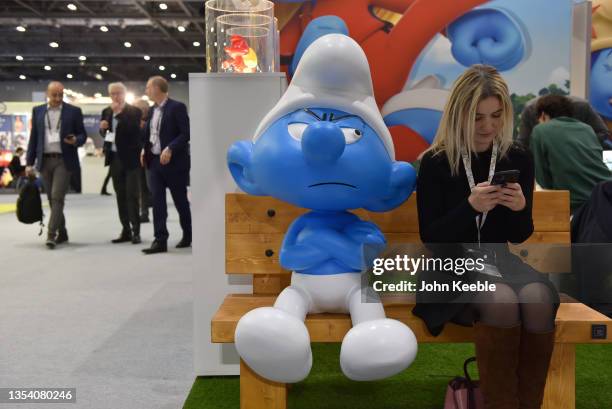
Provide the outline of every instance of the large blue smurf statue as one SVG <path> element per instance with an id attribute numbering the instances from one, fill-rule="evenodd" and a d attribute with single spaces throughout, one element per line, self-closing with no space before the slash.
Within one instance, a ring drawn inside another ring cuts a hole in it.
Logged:
<path id="1" fill-rule="evenodd" d="M 313 210 L 294 220 L 285 236 L 280 253 L 280 264 L 293 272 L 290 285 L 280 293 L 273 307 L 256 308 L 243 316 L 236 327 L 235 342 L 239 354 L 249 367 L 262 377 L 281 383 L 299 382 L 309 374 L 312 364 L 310 340 L 304 321 L 308 313 L 335 312 L 350 313 L 353 326 L 343 339 L 340 356 L 341 369 L 352 380 L 376 380 L 396 374 L 409 366 L 416 356 L 417 342 L 413 332 L 401 322 L 386 318 L 382 304 L 376 296 L 366 302 L 362 296 L 360 273 L 365 269 L 363 244 L 383 244 L 386 240 L 376 225 L 362 220 L 347 210 L 361 208 L 373 211 L 387 211 L 402 204 L 413 191 L 416 177 L 414 169 L 407 163 L 395 161 L 393 143 L 375 102 L 369 67 L 365 54 L 354 40 L 341 34 L 329 34 L 318 39 L 305 51 L 291 83 L 283 97 L 261 122 L 252 141 L 240 141 L 230 147 L 227 158 L 230 171 L 237 184 L 248 194 L 269 195 L 300 207 Z"/>

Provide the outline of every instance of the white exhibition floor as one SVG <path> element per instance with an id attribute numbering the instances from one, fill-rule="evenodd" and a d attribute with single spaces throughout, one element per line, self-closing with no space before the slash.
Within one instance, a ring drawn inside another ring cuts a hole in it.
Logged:
<path id="1" fill-rule="evenodd" d="M 192 335 L 193 331 L 191 249 L 177 250 L 173 247 L 181 236 L 177 213 L 169 201 L 169 253 L 146 256 L 139 250 L 149 246 L 152 239 L 152 223 L 142 225 L 143 245 L 111 244 L 110 239 L 115 238 L 121 231 L 114 197 L 87 194 L 67 196 L 66 215 L 70 244 L 58 246 L 53 252 L 45 248 L 43 237 L 38 237 L 38 226 L 20 224 L 13 213 L 0 214 L 0 388 L 61 387 L 77 387 L 77 404 L 0 404 L 0 408 L 39 409 L 49 408 L 102 409 L 180 409 L 194 380 Z M 2 195 L 0 201 L 7 202 L 14 201 L 16 196 Z"/>

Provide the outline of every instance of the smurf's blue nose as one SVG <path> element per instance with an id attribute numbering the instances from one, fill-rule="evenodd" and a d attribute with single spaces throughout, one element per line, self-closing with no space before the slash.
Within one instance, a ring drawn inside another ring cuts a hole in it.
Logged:
<path id="1" fill-rule="evenodd" d="M 303 153 L 307 162 L 313 165 L 332 165 L 340 158 L 345 148 L 345 140 L 343 132 L 335 123 L 325 121 L 321 121 L 310 124 L 305 130 L 303 134 L 301 143 Z"/>

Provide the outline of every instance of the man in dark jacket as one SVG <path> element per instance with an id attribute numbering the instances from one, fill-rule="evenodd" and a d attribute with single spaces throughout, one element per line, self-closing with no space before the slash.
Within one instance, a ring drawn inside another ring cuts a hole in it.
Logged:
<path id="1" fill-rule="evenodd" d="M 187 196 L 187 188 L 189 180 L 190 162 L 189 141 L 190 137 L 189 120 L 186 106 L 182 103 L 168 98 L 168 83 L 163 77 L 155 76 L 148 80 L 146 88 L 147 95 L 156 104 L 149 112 L 147 123 L 144 129 L 143 136 L 144 147 L 141 158 L 146 165 L 153 201 L 154 233 L 155 239 L 150 248 L 142 250 L 146 254 L 162 253 L 167 251 L 167 240 L 169 235 L 166 225 L 167 216 L 166 187 L 170 190 L 175 206 L 179 214 L 180 225 L 183 231 L 183 236 L 176 248 L 191 247 L 192 236 L 191 215 L 189 202 Z"/>
<path id="2" fill-rule="evenodd" d="M 48 196 L 51 210 L 48 226 L 48 232 L 46 244 L 49 249 L 54 249 L 56 245 L 68 241 L 64 212 L 64 200 L 69 187 L 71 174 L 80 171 L 80 166 L 77 149 L 85 143 L 86 135 L 81 108 L 63 102 L 64 85 L 59 82 L 53 81 L 48 85 L 47 92 L 48 103 L 34 108 L 32 115 L 32 125 L 26 158 L 26 174 L 34 175 L 34 165 L 41 173 L 44 186 Z"/>
<path id="3" fill-rule="evenodd" d="M 138 245 L 141 241 L 140 234 L 139 199 L 140 184 L 139 171 L 139 158 L 141 147 L 140 127 L 141 111 L 137 108 L 126 103 L 125 98 L 127 89 L 123 83 L 119 82 L 109 84 L 108 89 L 112 101 L 111 105 L 103 110 L 100 125 L 100 132 L 104 139 L 105 166 L 110 166 L 110 172 L 116 196 L 119 218 L 122 225 L 122 231 L 119 237 L 111 241 L 113 243 L 131 242 Z"/>

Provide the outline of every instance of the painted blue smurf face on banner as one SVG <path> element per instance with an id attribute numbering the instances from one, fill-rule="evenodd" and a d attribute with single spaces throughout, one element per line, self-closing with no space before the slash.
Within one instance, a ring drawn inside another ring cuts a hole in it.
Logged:
<path id="1" fill-rule="evenodd" d="M 590 101 L 598 113 L 605 118 L 612 121 L 612 48 L 607 48 L 596 52 L 592 56 L 592 61 L 590 85 Z"/>
<path id="2" fill-rule="evenodd" d="M 416 173 L 409 163 L 395 161 L 392 140 L 374 100 L 369 68 L 363 51 L 348 37 L 340 35 L 329 35 L 336 41 L 334 55 L 325 55 L 331 48 L 322 47 L 301 63 L 290 86 L 279 102 L 261 123 L 253 141 L 241 141 L 231 146 L 227 158 L 230 171 L 236 182 L 245 192 L 256 195 L 269 195 L 301 207 L 322 211 L 343 211 L 349 209 L 363 208 L 374 211 L 386 211 L 398 206 L 408 198 L 414 189 Z M 336 64 L 329 63 L 331 57 L 336 57 Z M 351 41 L 350 47 L 341 43 Z"/>

